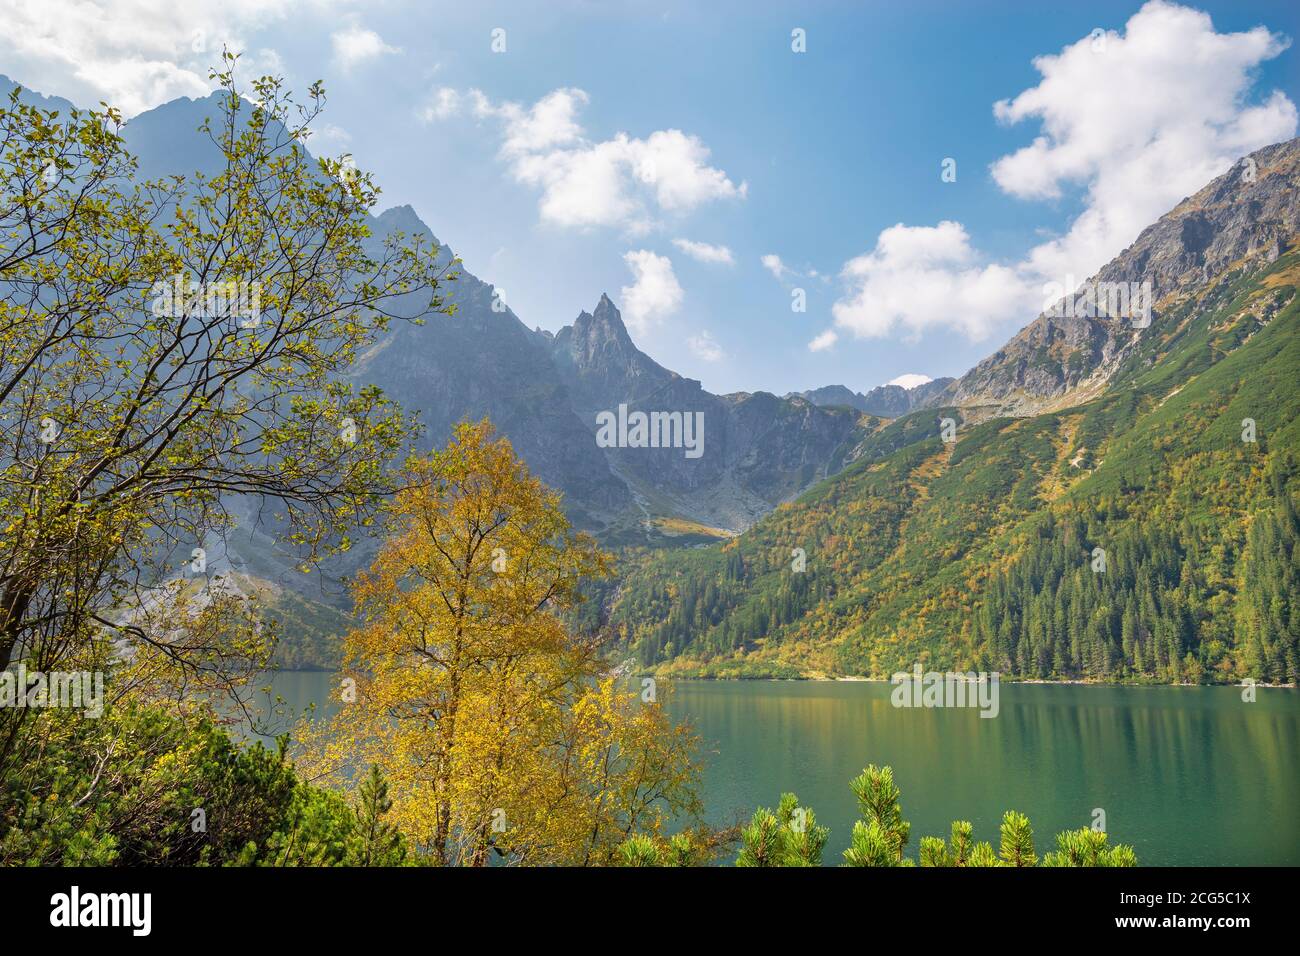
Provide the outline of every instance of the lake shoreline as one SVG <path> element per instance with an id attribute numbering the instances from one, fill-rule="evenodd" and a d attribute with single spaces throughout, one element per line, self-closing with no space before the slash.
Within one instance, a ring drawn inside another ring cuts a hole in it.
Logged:
<path id="1" fill-rule="evenodd" d="M 788 677 L 752 676 L 656 675 L 649 672 L 635 675 L 671 681 L 818 683 L 892 683 L 891 679 L 850 675 L 840 676 L 808 676 Z M 1104 681 L 1069 679 L 1053 680 L 1037 678 L 1021 678 L 998 675 L 1000 683 L 1010 684 L 1061 686 L 1114 687 L 1227 687 L 1246 688 L 1244 683 L 1193 683 L 1189 682 L 1169 683 L 1125 681 Z M 311 668 L 275 669 L 270 673 L 285 674 L 298 674 L 339 673 L 338 668 L 312 667 Z M 1253 686 L 1257 688 L 1282 689 L 1297 689 L 1297 683 L 1276 683 L 1256 682 Z"/>
<path id="2" fill-rule="evenodd" d="M 892 679 L 855 676 L 822 677 L 814 676 L 789 677 L 673 675 L 662 676 L 646 674 L 641 676 L 651 676 L 667 681 L 730 682 L 831 683 L 891 683 Z M 1188 682 L 1170 683 L 1115 681 L 1094 681 L 1073 679 L 1051 680 L 1037 678 L 1031 679 L 999 676 L 1000 683 L 1022 685 L 1149 688 L 1154 687 L 1227 687 L 1244 689 L 1247 685 L 1240 683 L 1194 683 Z M 1256 682 L 1253 686 L 1257 688 L 1284 689 L 1296 689 L 1297 683 L 1274 683 Z"/>

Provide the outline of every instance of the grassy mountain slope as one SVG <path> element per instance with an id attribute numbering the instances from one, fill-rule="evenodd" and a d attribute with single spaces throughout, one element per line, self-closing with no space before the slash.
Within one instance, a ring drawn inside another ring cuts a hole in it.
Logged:
<path id="1" fill-rule="evenodd" d="M 1245 263 L 1165 304 L 1161 322 L 1128 351 L 1098 398 L 1034 417 L 963 422 L 954 445 L 941 441 L 936 421 L 954 410 L 931 409 L 897 420 L 871 439 L 876 450 L 724 545 L 683 555 L 634 555 L 617 592 L 606 595 L 609 620 L 646 666 L 668 673 L 714 676 L 887 675 L 920 661 L 936 668 L 980 668 L 1033 678 L 1136 680 L 1296 680 L 1300 608 L 1296 451 L 1300 446 L 1300 252 L 1292 251 L 1267 264 Z M 1242 441 L 1243 419 L 1254 419 L 1258 441 Z M 797 571 L 797 548 L 806 555 L 806 570 Z"/>

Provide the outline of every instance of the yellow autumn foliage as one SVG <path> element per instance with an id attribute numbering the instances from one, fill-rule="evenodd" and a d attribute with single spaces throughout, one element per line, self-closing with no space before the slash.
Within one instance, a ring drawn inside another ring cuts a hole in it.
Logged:
<path id="1" fill-rule="evenodd" d="M 342 781 L 356 768 L 377 764 L 390 784 L 393 822 L 432 862 L 443 865 L 484 865 L 498 860 L 515 863 L 597 864 L 611 861 L 617 845 L 633 833 L 657 833 L 670 816 L 698 811 L 692 734 L 668 721 L 653 694 L 631 691 L 600 655 L 598 639 L 571 635 L 559 616 L 577 602 L 582 579 L 609 574 L 609 560 L 587 535 L 573 532 L 561 509 L 559 496 L 542 485 L 485 422 L 460 424 L 446 449 L 409 462 L 392 510 L 392 532 L 368 571 L 355 581 L 354 595 L 363 624 L 345 638 L 344 705 L 336 717 L 312 736 L 304 766 Z"/>

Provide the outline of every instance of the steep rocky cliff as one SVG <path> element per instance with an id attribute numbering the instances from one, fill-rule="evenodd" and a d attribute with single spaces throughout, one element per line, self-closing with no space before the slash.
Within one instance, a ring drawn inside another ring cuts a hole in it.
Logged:
<path id="1" fill-rule="evenodd" d="M 613 302 L 603 294 L 593 312 L 582 312 L 573 323 L 557 332 L 551 345 L 553 359 L 580 419 L 595 433 L 598 415 L 625 407 L 630 411 L 697 414 L 703 426 L 703 443 L 698 457 L 688 456 L 682 448 L 607 447 L 603 449 L 612 469 L 629 483 L 651 511 L 678 513 L 701 523 L 737 531 L 811 483 L 839 469 L 865 432 L 859 415 L 849 408 L 823 408 L 801 398 L 781 398 L 766 392 L 715 395 L 703 389 L 700 383 L 663 368 L 635 347 Z"/>
<path id="2" fill-rule="evenodd" d="M 1100 391 L 1143 340 L 1158 340 L 1174 333 L 1173 316 L 1183 314 L 1179 307 L 1214 278 L 1230 271 L 1252 272 L 1278 259 L 1300 227 L 1300 138 L 1263 148 L 1245 158 L 1141 232 L 1137 240 L 1070 296 L 1066 307 L 1043 313 L 1000 349 L 952 384 L 939 402 L 980 407 L 995 413 L 1022 415 L 1075 404 Z M 1154 306 L 1147 328 L 1130 316 L 1106 316 L 1104 307 L 1089 308 L 1085 298 L 1089 288 L 1108 284 L 1130 286 L 1149 282 Z"/>

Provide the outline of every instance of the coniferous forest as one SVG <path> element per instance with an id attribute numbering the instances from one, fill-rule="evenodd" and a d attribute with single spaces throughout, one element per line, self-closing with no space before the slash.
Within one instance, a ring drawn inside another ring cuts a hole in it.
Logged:
<path id="1" fill-rule="evenodd" d="M 856 674 L 883 677 L 921 660 L 960 670 L 993 670 L 1030 679 L 1180 682 L 1296 682 L 1298 646 L 1296 406 L 1300 364 L 1292 253 L 1256 276 L 1228 275 L 1203 298 L 1182 308 L 1179 332 L 1122 368 L 1107 395 L 1082 406 L 1026 419 L 979 421 L 952 447 L 939 440 L 935 422 L 946 410 L 918 412 L 878 430 L 853 466 L 765 518 L 741 538 L 681 557 L 639 553 L 613 599 L 611 621 L 642 663 L 669 673 L 726 676 Z M 1270 422 L 1270 434 L 1242 440 L 1253 413 Z M 1193 380 L 1167 397 L 1172 370 Z M 1260 299 L 1270 303 L 1270 322 L 1258 321 Z"/>

